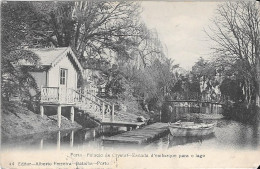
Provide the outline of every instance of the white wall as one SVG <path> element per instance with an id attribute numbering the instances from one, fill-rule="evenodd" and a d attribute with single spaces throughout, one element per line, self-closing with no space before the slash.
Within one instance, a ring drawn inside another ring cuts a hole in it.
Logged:
<path id="1" fill-rule="evenodd" d="M 48 86 L 51 87 L 59 87 L 60 81 L 60 68 L 63 68 L 68 70 L 67 83 L 67 88 L 77 89 L 77 74 L 76 70 L 70 61 L 68 57 L 68 56 L 64 57 L 63 57 L 61 61 L 60 61 L 53 67 L 49 69 L 48 76 Z"/>

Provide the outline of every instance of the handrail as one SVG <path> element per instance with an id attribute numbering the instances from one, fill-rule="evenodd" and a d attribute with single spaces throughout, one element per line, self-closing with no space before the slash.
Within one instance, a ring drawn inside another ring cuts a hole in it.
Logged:
<path id="1" fill-rule="evenodd" d="M 101 105 L 95 101 L 92 100 L 86 96 L 84 94 L 77 91 L 73 89 L 72 89 L 75 93 L 79 94 L 88 100 L 92 102 L 101 107 Z"/>
<path id="2" fill-rule="evenodd" d="M 97 105 L 97 107 L 102 109 L 102 121 L 104 120 L 106 112 L 107 113 L 111 113 L 111 118 L 112 122 L 114 120 L 114 116 L 116 112 L 114 109 L 114 104 L 112 105 L 109 103 L 105 101 L 104 100 L 94 96 L 92 94 L 90 95 L 94 97 L 94 98 L 98 100 L 98 102 L 95 101 L 87 97 L 84 93 L 77 91 L 73 89 L 72 89 L 74 92 L 81 96 L 85 98 L 96 105 Z M 102 106 L 101 104 L 102 102 Z M 99 102 L 101 103 L 98 103 Z"/>
<path id="3" fill-rule="evenodd" d="M 92 96 L 97 99 L 98 99 L 107 104 L 111 106 L 112 106 L 111 103 L 108 102 L 98 97 L 87 91 L 85 92 L 89 94 Z M 80 90 L 82 90 L 81 88 Z"/>

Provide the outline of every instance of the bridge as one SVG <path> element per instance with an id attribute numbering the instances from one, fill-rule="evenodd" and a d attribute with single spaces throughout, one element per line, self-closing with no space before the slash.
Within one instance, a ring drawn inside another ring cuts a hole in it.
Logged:
<path id="1" fill-rule="evenodd" d="M 226 95 L 205 93 L 191 92 L 176 92 L 174 93 L 173 93 L 166 95 L 168 101 L 177 102 L 185 102 L 202 103 L 207 103 L 214 104 L 223 105 L 227 104 L 228 98 Z"/>
<path id="2" fill-rule="evenodd" d="M 166 105 L 168 105 L 170 110 L 167 111 L 173 112 L 173 111 L 177 113 L 178 114 L 192 113 L 207 114 L 218 114 L 220 115 L 223 110 L 223 106 L 227 105 L 228 99 L 228 97 L 224 95 L 218 94 L 201 93 L 191 92 L 177 92 L 166 95 L 165 100 Z M 168 110 L 163 110 L 166 111 Z"/>

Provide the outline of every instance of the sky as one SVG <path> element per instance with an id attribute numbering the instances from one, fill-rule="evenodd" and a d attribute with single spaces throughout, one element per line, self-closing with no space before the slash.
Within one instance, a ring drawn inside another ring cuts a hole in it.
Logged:
<path id="1" fill-rule="evenodd" d="M 210 57 L 210 48 L 211 44 L 206 34 L 203 30 L 208 27 L 211 23 L 210 19 L 214 17 L 218 2 L 187 2 L 147 1 L 142 1 L 141 4 L 143 8 L 143 11 L 141 15 L 143 20 L 146 24 L 148 28 L 152 29 L 156 29 L 159 37 L 162 43 L 167 47 L 167 51 L 168 57 L 172 58 L 175 62 L 185 69 L 190 71 L 193 64 L 201 57 L 206 58 L 206 59 Z"/>

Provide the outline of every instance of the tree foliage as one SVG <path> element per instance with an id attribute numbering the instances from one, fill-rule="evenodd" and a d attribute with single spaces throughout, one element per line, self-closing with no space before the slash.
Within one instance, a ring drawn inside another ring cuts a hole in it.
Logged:
<path id="1" fill-rule="evenodd" d="M 156 32 L 147 28 L 140 18 L 141 8 L 139 2 L 123 1 L 118 2 L 106 1 L 85 1 L 71 2 L 67 1 L 43 2 L 10 2 L 2 3 L 2 54 L 3 58 L 2 65 L 4 71 L 2 73 L 2 91 L 9 92 L 16 91 L 10 89 L 14 86 L 29 90 L 28 85 L 36 87 L 35 83 L 29 79 L 31 78 L 29 73 L 14 64 L 24 59 L 36 65 L 38 57 L 23 48 L 54 47 L 64 47 L 71 46 L 84 68 L 84 65 L 101 65 L 98 67 L 103 67 L 105 62 L 105 68 L 100 68 L 107 76 L 108 83 L 106 87 L 110 91 L 116 96 L 125 98 L 124 93 L 144 96 L 148 99 L 162 100 L 164 94 L 170 91 L 177 78 L 173 71 L 177 66 L 165 56 L 165 48 L 160 41 Z M 109 69 L 108 64 L 113 64 L 117 65 L 117 69 Z M 11 82 L 13 84 L 8 90 Z"/>
<path id="2" fill-rule="evenodd" d="M 1 77 L 2 91 L 2 100 L 8 100 L 11 95 L 19 95 L 24 98 L 30 98 L 29 89 L 34 88 L 36 91 L 37 86 L 34 80 L 27 70 L 22 68 L 17 65 L 21 60 L 26 60 L 31 63 L 36 64 L 39 58 L 33 53 L 26 50 L 21 49 L 21 46 L 25 43 L 29 42 L 32 36 L 32 35 L 29 29 L 35 16 L 36 11 L 30 3 L 25 2 L 21 4 L 18 4 L 14 2 L 9 3 L 2 3 L 2 16 L 1 39 L 1 54 L 2 58 L 1 63 L 1 71 L 2 79 Z"/>
<path id="3" fill-rule="evenodd" d="M 249 104 L 255 102 L 260 105 L 260 99 L 259 101 L 260 92 L 259 88 L 260 80 L 260 57 L 259 53 L 260 49 L 260 10 L 258 2 L 248 2 L 241 1 L 237 2 L 227 2 L 218 6 L 217 12 L 217 16 L 213 19 L 213 26 L 209 27 L 208 32 L 210 39 L 214 41 L 216 45 L 213 49 L 217 57 L 216 62 L 217 66 L 225 67 L 225 72 L 228 77 L 231 74 L 239 80 L 237 81 L 244 80 L 240 83 L 243 87 L 244 94 L 246 98 L 245 101 Z"/>

